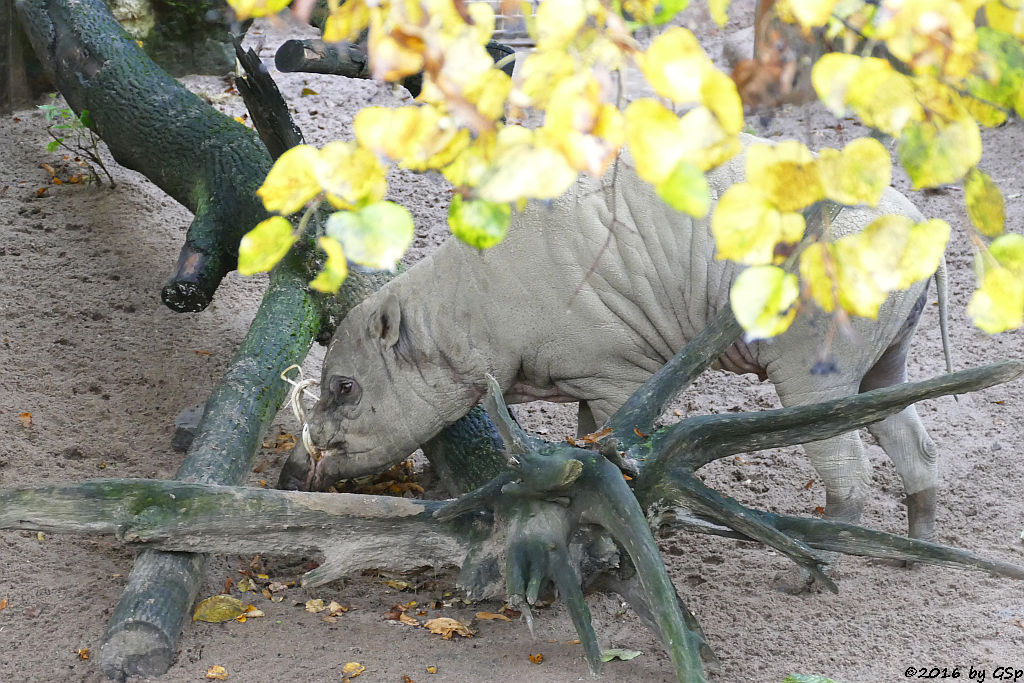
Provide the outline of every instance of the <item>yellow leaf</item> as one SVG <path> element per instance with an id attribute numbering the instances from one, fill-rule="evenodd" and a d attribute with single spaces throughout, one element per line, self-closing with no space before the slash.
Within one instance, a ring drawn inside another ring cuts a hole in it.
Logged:
<path id="1" fill-rule="evenodd" d="M 989 247 L 989 253 L 998 263 L 1002 267 L 1007 269 L 1018 277 L 1024 280 L 1024 236 L 1013 233 L 1008 233 L 996 238 Z"/>
<path id="2" fill-rule="evenodd" d="M 1004 228 L 1005 218 L 1004 200 L 999 188 L 986 173 L 974 168 L 967 175 L 964 186 L 966 207 L 970 220 L 979 231 L 986 236 L 993 237 L 1002 233 Z"/>
<path id="3" fill-rule="evenodd" d="M 467 10 L 471 20 L 471 24 L 470 28 L 475 34 L 476 40 L 483 45 L 487 43 L 491 38 L 496 26 L 496 18 L 494 8 L 488 2 L 473 2 L 468 5 Z"/>
<path id="4" fill-rule="evenodd" d="M 468 638 L 473 636 L 473 632 L 460 622 L 454 619 L 444 617 L 440 617 L 426 621 L 423 626 L 435 634 L 441 635 L 443 639 L 449 640 L 456 634 Z"/>
<path id="5" fill-rule="evenodd" d="M 209 667 L 209 668 L 205 675 L 205 679 L 216 680 L 228 680 L 228 672 L 226 668 L 220 665 L 214 665 Z"/>
<path id="6" fill-rule="evenodd" d="M 333 238 L 323 236 L 318 238 L 318 244 L 328 256 L 323 269 L 309 284 L 309 288 L 326 293 L 336 293 L 348 275 L 347 261 L 341 244 Z"/>
<path id="7" fill-rule="evenodd" d="M 323 599 L 312 599 L 307 601 L 304 605 L 306 611 L 312 613 L 318 613 L 326 609 L 326 606 Z"/>
<path id="8" fill-rule="evenodd" d="M 333 1 L 330 14 L 326 20 L 323 28 L 322 39 L 327 42 L 352 42 L 356 40 L 361 32 L 368 26 L 370 19 L 370 12 L 364 0 L 347 0 L 336 7 Z"/>
<path id="9" fill-rule="evenodd" d="M 242 237 L 239 245 L 238 258 L 238 272 L 244 275 L 252 275 L 256 273 L 268 271 L 282 259 L 297 239 L 293 232 L 291 223 L 283 216 L 272 216 L 262 222 Z"/>
<path id="10" fill-rule="evenodd" d="M 454 119 L 431 105 L 421 106 L 406 106 L 393 109 L 381 107 L 366 107 L 358 112 L 353 122 L 354 135 L 361 146 L 399 161 L 403 167 L 416 171 L 441 168 L 451 162 L 470 142 L 469 130 L 459 129 Z"/>
<path id="11" fill-rule="evenodd" d="M 660 3 L 656 0 L 622 0 L 622 8 L 631 18 L 637 22 L 646 24 L 654 21 L 657 7 Z"/>
<path id="12" fill-rule="evenodd" d="M 711 225 L 716 244 L 716 258 L 732 260 L 751 265 L 768 264 L 783 260 L 775 254 L 777 244 L 794 244 L 802 238 L 805 226 L 803 215 L 798 213 L 778 211 L 757 188 L 747 183 L 739 183 L 728 188 L 719 199 L 712 215 Z"/>
<path id="13" fill-rule="evenodd" d="M 239 22 L 250 18 L 266 16 L 271 14 L 275 14 L 279 12 L 290 4 L 290 0 L 226 0 L 228 5 L 233 9 Z"/>
<path id="14" fill-rule="evenodd" d="M 947 121 L 932 120 L 908 125 L 900 137 L 898 149 L 899 157 L 915 188 L 933 187 L 958 181 L 980 160 L 982 148 L 980 133 L 977 123 L 965 113 L 963 118 Z"/>
<path id="15" fill-rule="evenodd" d="M 387 191 L 386 172 L 372 152 L 351 142 L 336 141 L 325 145 L 320 151 L 314 168 L 316 178 L 322 190 L 326 192 L 328 201 L 336 208 L 342 210 L 354 209 L 383 199 Z"/>
<path id="16" fill-rule="evenodd" d="M 1019 2 L 1013 3 L 1006 0 L 990 0 L 985 5 L 985 14 L 989 26 L 1013 35 L 1018 39 L 1024 41 L 1024 6 Z"/>
<path id="17" fill-rule="evenodd" d="M 587 11 L 583 0 L 544 0 L 538 7 L 532 22 L 530 32 L 534 38 L 538 50 L 543 50 L 562 47 L 574 39 L 587 18 Z"/>
<path id="18" fill-rule="evenodd" d="M 705 176 L 697 166 L 690 162 L 684 160 L 679 162 L 667 179 L 656 187 L 658 194 L 668 205 L 677 210 L 685 212 L 696 218 L 704 218 L 710 208 L 710 196 L 709 187 Z"/>
<path id="19" fill-rule="evenodd" d="M 326 221 L 325 231 L 328 236 L 337 240 L 344 250 L 345 257 L 354 263 L 373 269 L 392 269 L 411 243 L 414 233 L 414 223 L 408 209 L 389 201 L 380 201 L 366 206 L 354 212 L 336 211 Z"/>
<path id="20" fill-rule="evenodd" d="M 622 117 L 616 106 L 601 102 L 601 86 L 592 74 L 582 74 L 577 77 L 565 79 L 555 87 L 545 115 L 545 122 L 542 130 L 543 139 L 563 153 L 572 167 L 599 178 L 614 159 L 622 140 Z"/>
<path id="21" fill-rule="evenodd" d="M 719 27 L 724 27 L 728 21 L 728 9 L 730 4 L 730 0 L 708 0 L 708 4 L 711 15 L 713 19 Z"/>
<path id="22" fill-rule="evenodd" d="M 960 3 L 946 0 L 913 0 L 887 5 L 886 11 L 878 12 L 875 37 L 883 41 L 887 49 L 901 62 L 907 65 L 916 73 L 930 73 L 956 79 L 964 77 L 974 65 L 973 55 L 977 46 L 974 21 L 977 6 L 962 7 Z"/>
<path id="23" fill-rule="evenodd" d="M 812 83 L 821 101 L 837 116 L 843 116 L 848 106 L 869 126 L 894 136 L 898 135 L 908 123 L 924 120 L 924 111 L 917 99 L 914 85 L 910 78 L 897 72 L 884 60 L 830 52 L 817 61 L 812 70 Z"/>
<path id="24" fill-rule="evenodd" d="M 810 295 L 814 300 L 827 314 L 834 310 L 837 300 L 837 287 L 835 267 L 831 250 L 827 244 L 820 242 L 813 242 L 801 253 L 799 267 L 801 281 L 808 287 Z"/>
<path id="25" fill-rule="evenodd" d="M 537 145 L 532 131 L 515 127 L 505 127 L 499 131 L 491 169 L 479 185 L 476 193 L 479 198 L 498 203 L 514 202 L 521 198 L 551 199 L 562 195 L 579 175 L 570 166 L 564 156 L 552 147 Z"/>
<path id="26" fill-rule="evenodd" d="M 873 241 L 877 249 L 887 254 L 899 254 L 899 259 L 894 268 L 890 270 L 890 275 L 896 277 L 895 289 L 906 289 L 913 283 L 931 276 L 936 270 L 944 253 L 951 232 L 949 224 L 940 219 L 932 219 L 919 223 L 914 223 L 905 217 L 889 216 L 882 216 L 867 226 L 862 234 L 868 239 Z"/>
<path id="27" fill-rule="evenodd" d="M 783 0 L 778 10 L 794 18 L 805 28 L 813 28 L 823 26 L 828 23 L 834 9 L 839 0 Z"/>
<path id="28" fill-rule="evenodd" d="M 888 152 L 880 142 L 869 136 L 852 141 L 841 151 L 828 148 L 821 150 L 817 161 L 817 165 L 826 197 L 839 203 L 849 205 L 865 204 L 871 206 L 876 206 L 884 190 L 889 186 L 891 179 L 891 160 Z"/>
<path id="29" fill-rule="evenodd" d="M 468 245 L 478 249 L 486 249 L 502 241 L 506 234 L 510 221 L 511 209 L 508 204 L 491 202 L 484 200 L 464 200 L 461 195 L 456 193 L 449 208 L 448 222 L 453 234 Z"/>
<path id="30" fill-rule="evenodd" d="M 450 183 L 457 187 L 474 187 L 482 181 L 490 170 L 490 163 L 493 156 L 495 141 L 495 136 L 488 135 L 479 137 L 459 152 L 454 158 L 450 164 L 442 168 L 441 172 Z"/>
<path id="31" fill-rule="evenodd" d="M 311 200 L 319 194 L 320 188 L 314 173 L 318 158 L 318 152 L 314 147 L 307 145 L 299 145 L 284 152 L 275 162 L 262 185 L 256 193 L 262 200 L 267 211 L 287 215 L 300 210 Z"/>
<path id="32" fill-rule="evenodd" d="M 658 102 L 649 98 L 641 98 L 631 103 L 624 112 L 626 140 L 630 148 L 638 175 L 652 184 L 658 185 L 667 180 L 680 161 L 685 159 L 693 163 L 703 172 L 729 159 L 741 150 L 741 145 L 737 136 L 728 134 L 707 107 L 695 107 L 680 119 Z"/>
<path id="33" fill-rule="evenodd" d="M 559 83 L 571 76 L 577 71 L 577 64 L 574 58 L 561 49 L 531 52 L 522 63 L 517 77 L 516 92 L 512 94 L 514 103 L 523 107 L 533 106 L 542 107 L 546 106 L 554 89 L 551 83 Z"/>
<path id="34" fill-rule="evenodd" d="M 799 285 L 796 277 L 775 266 L 754 266 L 742 271 L 734 283 L 730 292 L 731 305 L 737 320 L 746 332 L 746 339 L 761 339 L 776 336 L 787 329 L 796 315 L 796 303 L 799 293 Z"/>
<path id="35" fill-rule="evenodd" d="M 687 141 L 678 117 L 656 100 L 648 98 L 641 98 L 631 103 L 625 111 L 626 137 L 639 176 L 655 185 L 665 181 L 674 169 L 682 155 L 678 150 L 685 147 Z"/>
<path id="36" fill-rule="evenodd" d="M 366 671 L 366 667 L 357 662 L 348 662 L 343 666 L 342 672 L 343 680 L 354 678 Z"/>
<path id="37" fill-rule="evenodd" d="M 205 599 L 198 604 L 193 615 L 193 621 L 200 621 L 212 623 L 219 623 L 233 620 L 247 610 L 247 605 L 240 600 L 229 595 L 221 594 Z"/>
<path id="38" fill-rule="evenodd" d="M 704 70 L 713 68 L 709 59 L 691 31 L 682 27 L 671 27 L 654 39 L 648 49 L 636 58 L 645 76 L 656 93 L 680 103 L 699 102 Z"/>
<path id="39" fill-rule="evenodd" d="M 998 126 L 1006 120 L 1007 112 L 989 105 L 989 103 L 1008 110 L 1013 109 L 1018 98 L 1024 96 L 1024 43 L 1010 34 L 990 27 L 982 26 L 977 29 L 978 50 L 975 67 L 965 80 L 966 90 L 972 97 L 964 97 L 964 106 L 983 126 Z"/>
<path id="40" fill-rule="evenodd" d="M 744 127 L 745 123 L 743 115 L 742 101 L 733 81 L 728 75 L 713 69 L 706 72 L 701 88 L 701 97 L 706 107 L 714 114 L 724 131 L 731 135 L 738 134 Z"/>
<path id="41" fill-rule="evenodd" d="M 757 188 L 766 200 L 781 211 L 796 211 L 824 198 L 824 191 L 813 156 L 808 148 L 795 140 L 788 140 L 775 145 L 756 144 L 749 147 L 746 156 L 746 182 Z"/>
<path id="42" fill-rule="evenodd" d="M 480 114 L 491 121 L 495 121 L 503 116 L 505 112 L 505 103 L 512 88 L 512 79 L 505 73 L 499 69 L 489 68 L 463 89 L 463 95 L 470 102 L 475 105 Z"/>
<path id="43" fill-rule="evenodd" d="M 839 302 L 846 311 L 863 317 L 876 318 L 880 306 L 894 289 L 905 289 L 915 282 L 931 275 L 937 268 L 947 243 L 950 231 L 949 225 L 943 221 L 935 219 L 915 224 L 911 219 L 897 215 L 885 215 L 876 219 L 860 233 L 843 237 L 829 247 L 835 269 Z"/>
<path id="44" fill-rule="evenodd" d="M 967 312 L 976 326 L 986 332 L 992 334 L 1017 328 L 1024 324 L 1024 279 L 1004 267 L 994 267 L 986 270 L 982 278 L 979 288 L 974 292 L 967 308 Z"/>

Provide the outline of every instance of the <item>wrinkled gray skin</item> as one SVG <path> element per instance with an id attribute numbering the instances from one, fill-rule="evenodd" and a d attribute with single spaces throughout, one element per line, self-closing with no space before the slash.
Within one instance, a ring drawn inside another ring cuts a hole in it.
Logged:
<path id="1" fill-rule="evenodd" d="M 730 286 L 741 267 L 715 258 L 708 220 L 695 220 L 667 206 L 621 162 L 613 185 L 611 172 L 604 177 L 605 193 L 594 180 L 583 180 L 554 202 L 534 202 L 514 217 L 506 240 L 482 252 L 453 239 L 355 308 L 339 326 L 324 359 L 320 400 L 308 418 L 312 441 L 324 454 L 312 475 L 301 447 L 285 467 L 284 486 L 322 488 L 339 479 L 380 471 L 404 458 L 445 426 L 460 418 L 483 396 L 488 372 L 498 380 L 507 401 L 581 401 L 581 433 L 602 424 L 643 382 L 701 330 L 728 299 Z M 876 321 L 854 318 L 852 337 L 838 331 L 828 347 L 830 318 L 822 313 L 802 312 L 789 330 L 775 339 L 735 345 L 720 360 L 721 366 L 736 373 L 753 372 L 772 381 L 784 406 L 817 402 L 904 382 L 906 353 L 924 303 L 927 279 L 887 300 Z M 936 464 L 934 447 L 913 406 L 869 428 L 894 463 L 907 491 L 911 536 L 934 538 Z M 856 522 L 865 503 L 870 477 L 860 436 L 853 433 L 804 446 L 827 491 L 826 517 Z M 859 230 L 881 213 L 900 213 L 920 222 L 924 218 L 904 196 L 889 188 L 877 209 L 844 209 L 831 225 L 833 238 Z M 738 157 L 708 175 L 714 198 L 743 177 L 744 158 Z M 823 357 L 834 358 L 836 371 L 822 375 L 810 372 Z"/>

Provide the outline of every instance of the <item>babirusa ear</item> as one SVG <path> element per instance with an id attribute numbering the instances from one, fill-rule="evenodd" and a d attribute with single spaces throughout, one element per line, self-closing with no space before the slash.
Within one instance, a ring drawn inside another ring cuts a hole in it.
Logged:
<path id="1" fill-rule="evenodd" d="M 380 339 L 383 347 L 387 349 L 392 347 L 398 342 L 401 319 L 401 312 L 398 298 L 393 294 L 389 292 L 384 294 L 381 306 L 371 319 L 371 334 Z"/>

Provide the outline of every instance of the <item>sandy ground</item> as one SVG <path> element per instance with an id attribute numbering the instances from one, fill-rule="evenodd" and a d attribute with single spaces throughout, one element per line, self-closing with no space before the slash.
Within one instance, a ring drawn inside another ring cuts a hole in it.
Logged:
<path id="1" fill-rule="evenodd" d="M 103 476 L 171 477 L 182 457 L 170 448 L 175 415 L 205 400 L 256 310 L 264 280 L 230 276 L 206 313 L 177 315 L 159 304 L 159 287 L 173 265 L 190 215 L 139 175 L 114 166 L 117 188 L 76 185 L 51 186 L 43 161 L 63 172 L 60 156 L 46 154 L 42 115 L 22 110 L 0 121 L 0 486 L 69 482 Z M 789 563 L 761 546 L 670 534 L 661 543 L 678 589 L 703 624 L 722 666 L 714 681 L 778 682 L 791 672 L 826 674 L 844 683 L 900 681 L 910 669 L 940 668 L 968 680 L 971 666 L 993 680 L 999 667 L 1024 668 L 1024 605 L 1020 584 L 986 575 L 934 568 L 907 570 L 855 558 L 844 561 L 837 576 L 841 592 L 790 596 L 773 591 L 771 579 Z M 450 575 L 417 577 L 417 591 L 400 593 L 377 576 L 357 577 L 309 591 L 290 587 L 281 602 L 251 597 L 267 616 L 242 623 L 188 625 L 167 681 L 199 681 L 211 665 L 225 665 L 232 681 L 339 680 L 346 661 L 365 665 L 360 681 L 586 680 L 589 676 L 566 613 L 558 606 L 539 612 L 536 641 L 522 624 L 472 620 L 478 610 L 499 610 L 501 603 L 432 607 L 425 611 L 472 622 L 476 637 L 451 641 L 383 619 L 392 604 L 414 600 L 429 606 L 452 590 Z M 106 538 L 39 537 L 32 532 L 2 532 L 0 547 L 0 680 L 104 680 L 95 658 L 108 619 L 132 566 L 132 553 Z M 1019 382 L 969 396 L 925 402 L 919 409 L 941 452 L 940 540 L 1002 560 L 1023 563 L 1024 384 Z M 799 448 L 753 454 L 708 467 L 708 482 L 746 503 L 779 512 L 809 515 L 824 501 L 823 492 Z M 949 248 L 952 336 L 957 367 L 974 366 L 999 357 L 1024 357 L 1021 332 L 989 337 L 971 328 L 964 311 L 973 279 L 961 191 L 955 188 L 913 197 L 926 215 L 946 218 L 957 228 Z M 351 116 L 362 106 L 400 101 L 386 85 L 311 76 L 281 76 L 280 83 L 311 143 L 350 136 Z M 589 601 L 603 646 L 642 650 L 642 657 L 605 666 L 605 680 L 670 681 L 669 660 L 635 617 L 612 597 L 594 595 Z M 723 412 L 776 406 L 773 389 L 752 379 L 714 373 L 680 398 L 679 407 L 691 412 Z M 1021 230 L 1024 129 L 1018 122 L 985 133 L 985 168 L 1009 194 L 1009 225 Z M 391 195 L 412 208 L 417 224 L 416 260 L 444 238 L 447 195 L 438 181 L 395 173 Z M 813 105 L 750 121 L 762 134 L 800 137 L 815 147 L 841 144 L 865 131 L 851 121 L 836 122 Z M 880 448 L 869 445 L 876 486 L 864 522 L 879 529 L 903 533 L 906 519 L 899 481 Z M 927 307 L 910 361 L 910 377 L 920 379 L 942 372 L 935 307 Z M 574 432 L 572 409 L 542 403 L 518 410 L 525 422 L 554 439 Z M 214 557 L 200 595 L 218 594 L 229 576 L 237 581 L 253 557 Z M 275 480 L 284 455 L 269 447 L 258 453 L 250 484 Z M 295 580 L 308 558 L 263 558 L 263 567 L 274 581 Z M 351 610 L 331 625 L 300 606 L 311 597 L 337 601 Z M 221 78 L 188 78 L 189 87 L 215 94 L 225 90 Z M 215 104 L 231 114 L 241 113 L 238 99 L 216 95 Z M 288 414 L 282 413 L 271 434 L 297 428 Z M 316 374 L 323 351 L 315 348 L 306 366 Z M 710 50 L 719 49 L 722 34 L 710 33 Z M 84 647 L 94 650 L 88 661 L 75 654 Z M 750 17 L 739 12 L 728 32 Z M 18 420 L 24 411 L 32 414 L 31 427 Z"/>

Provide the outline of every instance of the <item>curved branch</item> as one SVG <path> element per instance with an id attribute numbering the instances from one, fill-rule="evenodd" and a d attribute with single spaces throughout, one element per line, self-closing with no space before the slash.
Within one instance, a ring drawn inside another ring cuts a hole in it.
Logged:
<path id="1" fill-rule="evenodd" d="M 195 214 L 174 273 L 161 292 L 165 304 L 176 311 L 198 311 L 206 308 L 222 278 L 236 266 L 238 243 L 242 235 L 267 216 L 255 193 L 272 164 L 268 153 L 253 131 L 213 108 L 157 66 L 121 28 L 102 0 L 16 0 L 15 5 L 36 54 L 75 113 L 89 110 L 94 127 L 120 165 L 139 172 Z"/>

